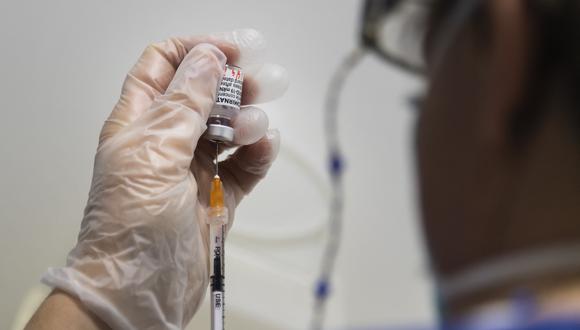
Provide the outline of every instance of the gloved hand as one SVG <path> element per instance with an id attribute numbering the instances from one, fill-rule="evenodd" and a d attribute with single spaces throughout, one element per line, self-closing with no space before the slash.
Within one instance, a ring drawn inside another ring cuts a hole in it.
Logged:
<path id="1" fill-rule="evenodd" d="M 139 60 L 127 76 L 119 101 L 103 127 L 95 159 L 93 178 L 77 244 L 68 256 L 66 267 L 49 269 L 43 277 L 43 282 L 75 296 L 99 318 L 115 329 L 179 329 L 185 327 L 198 307 L 207 289 L 209 277 L 208 229 L 206 222 L 210 181 L 213 175 L 214 146 L 202 138 L 206 121 L 214 103 L 216 91 L 226 62 L 241 65 L 246 74 L 243 99 L 244 104 L 264 101 L 283 94 L 287 84 L 285 71 L 276 65 L 261 65 L 258 57 L 264 46 L 264 39 L 255 30 L 243 30 L 230 33 L 205 37 L 176 38 L 147 47 Z M 235 207 L 266 173 L 279 149 L 278 131 L 268 131 L 267 114 L 255 107 L 245 107 L 234 121 L 235 142 L 242 146 L 220 165 L 220 175 L 224 183 L 229 214 L 233 217 Z"/>

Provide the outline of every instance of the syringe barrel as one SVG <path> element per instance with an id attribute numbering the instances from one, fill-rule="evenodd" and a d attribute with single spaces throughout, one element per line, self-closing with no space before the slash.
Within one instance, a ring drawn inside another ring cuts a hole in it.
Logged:
<path id="1" fill-rule="evenodd" d="M 219 291 L 215 291 L 211 293 L 211 302 L 212 306 L 211 315 L 211 324 L 212 330 L 224 330 L 224 293 Z"/>
<path id="2" fill-rule="evenodd" d="M 224 298 L 224 283 L 225 279 L 224 268 L 224 251 L 225 225 L 213 224 L 210 227 L 210 281 L 211 306 L 212 304 L 211 315 L 212 329 L 219 330 L 223 329 L 225 299 Z"/>
<path id="3" fill-rule="evenodd" d="M 217 225 L 210 225 L 210 265 L 211 287 L 212 291 L 215 290 L 223 290 L 224 266 L 224 248 L 225 230 L 225 226 Z"/>

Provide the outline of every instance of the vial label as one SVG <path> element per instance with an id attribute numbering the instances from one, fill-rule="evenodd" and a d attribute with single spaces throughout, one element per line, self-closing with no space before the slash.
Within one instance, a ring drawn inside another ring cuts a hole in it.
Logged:
<path id="1" fill-rule="evenodd" d="M 224 74 L 220 85 L 217 94 L 216 105 L 220 105 L 234 108 L 239 109 L 241 104 L 242 91 L 243 79 L 243 73 L 241 69 L 235 66 L 226 65 L 224 70 Z"/>

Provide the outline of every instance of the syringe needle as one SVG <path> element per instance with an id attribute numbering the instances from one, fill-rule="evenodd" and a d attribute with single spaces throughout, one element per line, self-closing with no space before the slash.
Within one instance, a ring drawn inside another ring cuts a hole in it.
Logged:
<path id="1" fill-rule="evenodd" d="M 219 144 L 220 143 L 216 142 L 216 146 L 215 163 L 215 175 L 219 177 L 218 155 L 219 157 Z"/>

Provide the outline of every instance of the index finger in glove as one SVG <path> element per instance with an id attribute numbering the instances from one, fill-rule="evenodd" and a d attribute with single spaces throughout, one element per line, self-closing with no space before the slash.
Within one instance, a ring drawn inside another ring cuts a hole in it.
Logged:
<path id="1" fill-rule="evenodd" d="M 197 142 L 205 130 L 207 118 L 213 107 L 218 84 L 222 76 L 226 61 L 225 55 L 216 47 L 210 44 L 199 44 L 189 52 L 176 72 L 165 93 L 154 100 L 150 108 L 134 122 L 130 124 L 124 132 L 136 132 L 134 144 L 138 145 L 140 149 L 146 150 L 148 160 L 162 159 L 163 163 L 158 160 L 153 163 L 164 166 L 166 165 L 179 176 L 187 172 L 181 171 L 189 168 Z"/>
<path id="2" fill-rule="evenodd" d="M 176 38 L 172 38 L 160 43 L 152 44 L 146 48 L 138 61 L 128 74 L 122 88 L 122 92 L 119 100 L 106 122 L 101 132 L 100 144 L 121 129 L 137 119 L 152 105 L 154 99 L 165 92 L 181 63 L 190 50 L 202 43 L 211 43 L 220 49 L 225 55 L 230 63 L 243 64 L 257 63 L 265 46 L 265 42 L 261 34 L 255 30 L 248 29 L 214 35 Z M 250 78 L 245 89 L 249 95 L 255 96 L 259 93 L 253 90 L 254 80 Z M 257 99 L 255 97 L 245 99 Z"/>

